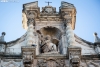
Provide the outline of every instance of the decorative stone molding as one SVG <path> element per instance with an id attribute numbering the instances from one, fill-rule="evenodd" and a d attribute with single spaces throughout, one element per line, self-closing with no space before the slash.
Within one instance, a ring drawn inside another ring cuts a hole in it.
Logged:
<path id="1" fill-rule="evenodd" d="M 49 57 L 48 59 L 38 59 L 37 64 L 39 67 L 44 67 L 42 66 L 47 67 L 67 67 L 65 63 L 65 60 L 63 59 L 56 59 L 52 57 L 53 58 Z"/>
<path id="2" fill-rule="evenodd" d="M 86 60 L 87 67 L 100 67 L 100 62 L 99 64 L 100 60 Z"/>
<path id="3" fill-rule="evenodd" d="M 8 63 L 3 66 L 6 67 L 19 67 L 21 65 L 15 64 L 17 63 L 13 61 L 9 61 Z"/>
<path id="4" fill-rule="evenodd" d="M 42 7 L 42 13 L 47 14 L 51 14 L 56 13 L 56 8 L 51 6 L 44 6 L 46 7 Z"/>

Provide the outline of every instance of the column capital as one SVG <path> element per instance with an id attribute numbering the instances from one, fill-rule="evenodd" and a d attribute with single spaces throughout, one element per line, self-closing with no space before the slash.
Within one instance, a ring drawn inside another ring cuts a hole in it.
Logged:
<path id="1" fill-rule="evenodd" d="M 35 23 L 35 19 L 37 16 L 36 12 L 32 10 L 28 10 L 27 12 L 26 10 L 26 15 L 28 20 L 27 23 L 28 27 L 30 24 L 33 24 L 34 27 Z"/>
<path id="2" fill-rule="evenodd" d="M 31 23 L 34 27 L 35 23 L 35 19 L 33 18 L 28 18 L 28 23 L 27 21 L 28 27 Z"/>
<path id="3" fill-rule="evenodd" d="M 72 19 L 70 15 L 65 14 L 64 17 L 64 21 L 65 19 L 66 24 L 69 23 L 71 23 Z"/>

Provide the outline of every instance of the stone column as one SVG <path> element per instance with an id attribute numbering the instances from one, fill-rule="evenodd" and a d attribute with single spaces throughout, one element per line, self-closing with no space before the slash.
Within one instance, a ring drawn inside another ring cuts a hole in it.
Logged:
<path id="1" fill-rule="evenodd" d="M 62 47 L 62 54 L 67 54 L 67 49 L 68 45 L 66 35 L 63 34 L 62 37 L 62 45 L 61 43 Z"/>
<path id="2" fill-rule="evenodd" d="M 26 45 L 29 46 L 36 46 L 36 55 L 40 54 L 39 53 L 39 49 L 38 46 L 39 48 L 38 43 L 38 36 L 36 36 L 35 23 L 35 22 L 34 18 L 29 18 L 27 24 L 28 22 L 28 27 L 26 39 Z"/>
<path id="3" fill-rule="evenodd" d="M 28 27 L 26 39 L 26 44 L 27 46 L 31 46 L 33 43 L 35 46 L 35 40 L 34 36 L 35 37 L 34 32 L 35 30 L 34 29 L 33 22 L 34 24 L 34 19 L 30 18 L 29 20 L 28 18 Z"/>
<path id="4" fill-rule="evenodd" d="M 73 31 L 71 27 L 71 24 L 70 23 L 66 21 L 67 22 L 66 33 L 68 41 L 69 46 L 74 46 L 75 44 L 75 40 Z"/>
<path id="5" fill-rule="evenodd" d="M 74 46 L 75 44 L 75 40 L 73 31 L 71 25 L 71 17 L 69 15 L 65 15 L 64 18 L 65 18 L 66 28 L 66 34 L 69 46 Z"/>

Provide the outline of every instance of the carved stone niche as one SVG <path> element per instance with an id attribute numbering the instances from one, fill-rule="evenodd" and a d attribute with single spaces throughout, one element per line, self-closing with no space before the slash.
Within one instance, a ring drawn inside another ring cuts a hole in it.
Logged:
<path id="1" fill-rule="evenodd" d="M 22 47 L 22 53 L 23 63 L 26 64 L 32 64 L 34 62 L 35 54 L 35 47 L 31 46 L 25 46 L 27 47 Z"/>
<path id="2" fill-rule="evenodd" d="M 61 44 L 59 42 L 61 38 L 62 33 L 61 30 L 58 29 L 58 28 L 55 27 L 52 27 L 52 26 L 47 26 L 47 27 L 44 27 L 39 30 L 37 30 L 37 32 L 39 36 L 39 39 L 40 39 L 39 41 L 41 42 L 39 42 L 39 46 L 40 46 L 40 53 L 46 53 L 44 52 L 45 48 L 47 49 L 47 52 L 52 52 L 52 50 L 48 50 L 48 48 L 45 47 L 49 47 L 52 46 L 53 43 L 56 46 L 56 50 L 58 52 L 59 49 L 61 48 L 58 47 Z M 51 42 L 50 43 L 52 43 L 52 44 L 49 44 L 49 46 L 46 46 L 47 44 L 46 43 L 48 39 L 47 39 L 47 36 L 49 36 L 49 38 Z M 50 49 L 50 48 L 49 48 Z M 54 51 L 55 51 L 55 50 Z"/>
<path id="3" fill-rule="evenodd" d="M 68 48 L 69 60 L 69 66 L 72 67 L 79 67 L 80 66 L 81 54 L 81 48 L 79 47 L 73 46 L 69 46 Z"/>

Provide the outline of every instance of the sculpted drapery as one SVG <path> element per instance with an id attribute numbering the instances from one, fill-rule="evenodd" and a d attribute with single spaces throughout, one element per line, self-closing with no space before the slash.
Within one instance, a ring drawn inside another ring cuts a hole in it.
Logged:
<path id="1" fill-rule="evenodd" d="M 51 42 L 51 37 L 48 35 L 45 36 L 45 38 L 42 34 L 41 41 L 41 51 L 44 53 L 48 52 L 52 52 L 57 51 L 56 45 L 55 44 Z"/>

